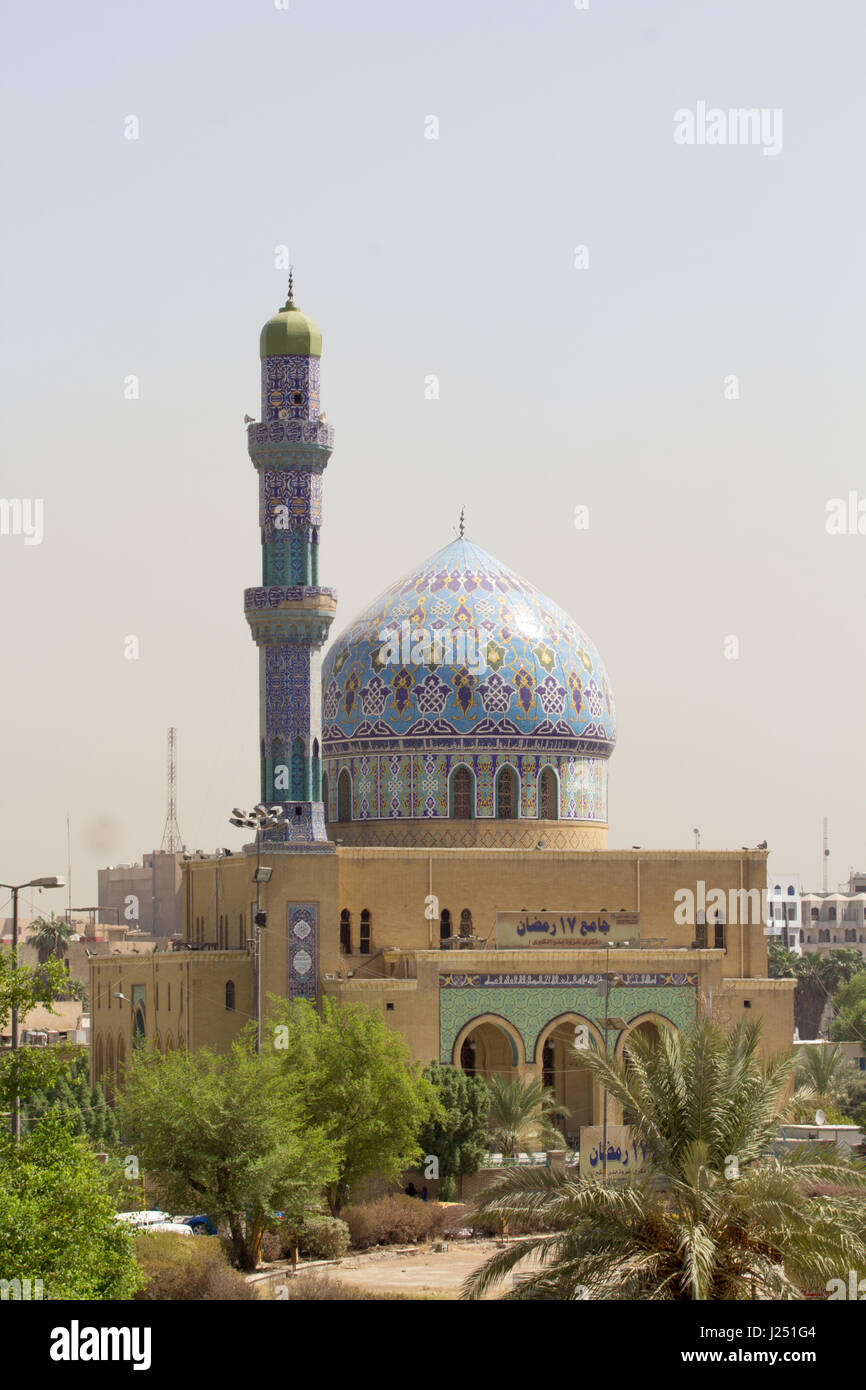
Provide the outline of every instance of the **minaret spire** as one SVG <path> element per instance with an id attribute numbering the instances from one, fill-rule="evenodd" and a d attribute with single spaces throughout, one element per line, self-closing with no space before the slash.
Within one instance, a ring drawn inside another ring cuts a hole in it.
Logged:
<path id="1" fill-rule="evenodd" d="M 260 583 L 245 592 L 245 613 L 260 654 L 260 795 L 263 803 L 283 806 L 286 829 L 266 834 L 272 848 L 335 851 L 325 827 L 321 715 L 321 656 L 336 609 L 336 593 L 319 583 L 319 546 L 322 524 L 323 474 L 333 449 L 334 433 L 320 411 L 321 334 L 315 324 L 293 306 L 293 266 L 288 285 L 289 303 L 264 326 L 260 342 L 262 396 L 260 421 L 248 425 L 248 450 L 258 475 L 262 570 Z"/>

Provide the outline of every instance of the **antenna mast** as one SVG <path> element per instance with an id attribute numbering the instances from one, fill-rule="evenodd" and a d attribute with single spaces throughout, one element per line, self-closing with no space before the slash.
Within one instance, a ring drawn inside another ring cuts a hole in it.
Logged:
<path id="1" fill-rule="evenodd" d="M 182 839 L 177 820 L 176 809 L 176 772 L 177 750 L 177 730 L 169 727 L 167 741 L 167 813 L 161 848 L 164 853 L 179 853 L 183 848 Z"/>
<path id="2" fill-rule="evenodd" d="M 826 893 L 828 890 L 828 863 L 829 859 L 828 834 L 828 819 L 825 815 L 823 819 L 823 847 L 822 870 L 822 891 Z"/>

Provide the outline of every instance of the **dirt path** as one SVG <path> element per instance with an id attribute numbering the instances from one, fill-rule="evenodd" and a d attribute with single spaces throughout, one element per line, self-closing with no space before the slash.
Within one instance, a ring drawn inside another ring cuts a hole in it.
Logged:
<path id="1" fill-rule="evenodd" d="M 372 1292 L 408 1292 L 457 1299 L 462 1285 L 467 1276 L 488 1260 L 500 1247 L 495 1240 L 451 1242 L 448 1251 L 436 1253 L 430 1247 L 375 1250 L 363 1255 L 348 1256 L 340 1263 L 309 1271 L 311 1278 L 320 1274 Z M 509 1287 L 510 1278 L 502 1287 Z"/>

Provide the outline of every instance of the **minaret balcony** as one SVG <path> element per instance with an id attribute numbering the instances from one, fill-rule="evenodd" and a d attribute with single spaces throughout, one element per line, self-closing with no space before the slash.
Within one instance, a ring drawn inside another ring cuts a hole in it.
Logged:
<path id="1" fill-rule="evenodd" d="M 249 456 L 257 469 L 265 468 L 322 471 L 327 464 L 334 447 L 334 429 L 331 425 L 314 420 L 288 419 L 290 420 L 250 424 L 247 428 Z"/>
<path id="2" fill-rule="evenodd" d="M 247 588 L 244 593 L 245 615 L 257 644 L 281 640 L 308 641 L 318 644 L 326 641 L 337 607 L 337 595 L 335 589 L 303 586 L 280 587 L 279 586 Z"/>

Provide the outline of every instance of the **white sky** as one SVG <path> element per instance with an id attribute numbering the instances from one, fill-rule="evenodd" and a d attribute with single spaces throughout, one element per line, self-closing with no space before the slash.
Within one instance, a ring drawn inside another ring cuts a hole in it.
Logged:
<path id="1" fill-rule="evenodd" d="M 73 902 L 95 902 L 97 868 L 159 846 L 165 814 L 165 727 L 180 728 L 179 820 L 191 849 L 241 844 L 226 815 L 257 796 L 257 656 L 243 617 L 242 588 L 259 580 L 256 478 L 245 449 L 243 414 L 258 415 L 258 330 L 286 295 L 273 247 L 288 242 L 296 269 L 296 299 L 324 331 L 322 403 L 338 439 L 326 477 L 321 579 L 341 594 L 335 634 L 383 587 L 451 539 L 463 503 L 469 537 L 545 590 L 590 634 L 607 665 L 617 700 L 620 740 L 611 765 L 611 846 L 691 847 L 696 825 L 706 848 L 770 842 L 772 868 L 820 886 L 821 816 L 830 817 L 831 887 L 866 860 L 864 793 L 866 535 L 828 536 L 826 502 L 866 492 L 863 458 L 863 170 L 865 9 L 855 0 L 613 2 L 444 0 L 435 5 L 314 0 L 203 0 L 61 4 L 18 5 L 4 17 L 4 181 L 10 213 L 3 263 L 4 423 L 0 497 L 44 499 L 44 543 L 0 535 L 0 820 L 3 880 L 66 871 L 66 811 L 72 816 Z M 783 150 L 674 144 L 674 111 L 701 103 L 783 111 Z M 141 400 L 124 400 L 124 377 L 140 376 Z M 126 635 L 140 637 L 141 660 L 123 659 Z M 440 400 L 424 400 L 424 377 L 440 376 Z M 590 506 L 590 530 L 574 530 L 576 505 Z M 140 140 L 124 140 L 124 118 L 139 116 Z M 726 375 L 739 377 L 740 399 L 724 399 Z M 574 269 L 575 245 L 589 246 L 589 268 Z M 740 659 L 724 659 L 726 636 L 739 637 Z M 439 117 L 440 139 L 423 138 L 427 116 Z"/>

